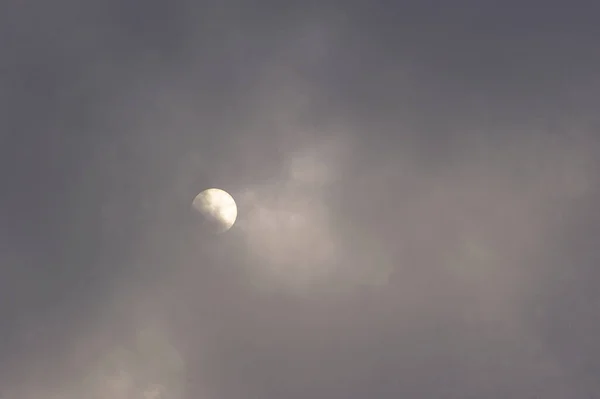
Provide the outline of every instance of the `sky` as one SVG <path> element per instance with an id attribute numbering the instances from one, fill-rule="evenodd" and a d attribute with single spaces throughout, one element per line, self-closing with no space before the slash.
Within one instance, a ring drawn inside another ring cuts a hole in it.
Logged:
<path id="1" fill-rule="evenodd" d="M 121 1 L 6 1 L 0 7 L 0 395 L 1 399 L 136 398 L 212 399 L 507 398 L 600 398 L 600 294 L 597 290 L 600 230 L 600 67 L 598 6 L 584 2 L 565 3 L 550 1 L 361 2 Z M 238 203 L 238 220 L 231 230 L 217 237 L 200 230 L 189 207 L 196 193 L 213 186 L 228 190 Z"/>

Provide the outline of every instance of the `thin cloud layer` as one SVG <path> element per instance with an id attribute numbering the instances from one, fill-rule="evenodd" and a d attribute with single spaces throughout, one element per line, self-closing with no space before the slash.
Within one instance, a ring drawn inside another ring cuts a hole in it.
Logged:
<path id="1" fill-rule="evenodd" d="M 1 111 L 8 126 L 54 135 L 17 174 L 20 182 L 7 195 L 6 237 L 2 292 L 16 304 L 0 308 L 7 325 L 1 355 L 10 360 L 0 366 L 0 385 L 6 398 L 74 397 L 181 398 L 396 398 L 400 397 L 489 398 L 523 397 L 576 398 L 595 393 L 595 324 L 591 305 L 599 300 L 593 286 L 600 149 L 591 105 L 597 99 L 596 76 L 583 66 L 599 62 L 583 55 L 584 32 L 562 36 L 549 32 L 524 41 L 514 33 L 501 34 L 486 7 L 431 16 L 421 7 L 400 11 L 348 7 L 344 13 L 321 9 L 303 11 L 238 5 L 205 7 L 178 1 L 169 11 L 151 7 L 132 11 L 109 1 L 93 16 L 81 9 L 71 21 L 57 4 L 44 19 L 34 12 L 40 33 L 64 25 L 52 47 L 39 34 L 32 53 L 19 59 L 46 71 L 51 100 L 26 85 L 34 74 L 14 66 L 10 69 L 14 112 Z M 234 196 L 239 207 L 237 224 L 225 235 L 215 237 L 200 233 L 189 212 L 195 194 L 208 187 L 222 187 Z M 571 83 L 563 67 L 566 56 L 582 71 Z M 522 27 L 516 17 L 514 29 L 535 30 L 535 20 Z M 25 140 L 10 137 L 4 141 L 19 149 Z M 550 50 L 554 41 L 579 43 Z M 33 197 L 23 186 L 43 187 Z M 488 30 L 474 23 L 488 18 Z M 26 20 L 24 10 L 11 15 Z M 172 394 L 159 392 L 173 384 Z"/>

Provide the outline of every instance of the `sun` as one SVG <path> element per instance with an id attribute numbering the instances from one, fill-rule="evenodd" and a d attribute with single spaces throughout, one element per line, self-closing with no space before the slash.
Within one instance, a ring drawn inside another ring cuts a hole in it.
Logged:
<path id="1" fill-rule="evenodd" d="M 227 192 L 221 189 L 215 188 L 209 188 L 199 193 L 194 199 L 192 205 L 193 209 L 202 215 L 203 219 L 215 227 L 218 232 L 224 232 L 230 229 L 236 221 L 238 213 L 236 203 L 232 196 Z"/>

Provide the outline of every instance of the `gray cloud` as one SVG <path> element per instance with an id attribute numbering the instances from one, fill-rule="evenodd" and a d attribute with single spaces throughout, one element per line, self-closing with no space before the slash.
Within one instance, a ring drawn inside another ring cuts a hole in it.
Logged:
<path id="1" fill-rule="evenodd" d="M 2 330 L 0 381 L 6 398 L 108 396 L 109 380 L 138 384 L 128 399 L 173 385 L 179 398 L 315 397 L 576 398 L 597 394 L 596 290 L 599 148 L 596 111 L 598 60 L 589 49 L 596 31 L 570 12 L 547 11 L 547 22 L 525 10 L 453 7 L 436 12 L 417 5 L 404 10 L 348 6 L 344 12 L 327 7 L 308 9 L 227 4 L 203 6 L 182 2 L 133 8 L 111 2 L 84 9 L 65 3 L 46 8 L 10 4 L 2 19 L 12 47 L 2 58 L 2 176 L 9 177 L 4 202 L 2 241 Z M 191 219 L 188 207 L 198 191 L 212 185 L 231 191 L 240 206 L 238 224 L 221 238 L 203 236 Z"/>

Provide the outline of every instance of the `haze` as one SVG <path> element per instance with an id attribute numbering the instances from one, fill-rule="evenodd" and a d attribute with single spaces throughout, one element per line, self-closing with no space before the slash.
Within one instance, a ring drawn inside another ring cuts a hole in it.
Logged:
<path id="1" fill-rule="evenodd" d="M 599 273 L 600 79 L 598 7 L 557 6 L 543 2 L 441 2 L 435 7 L 419 2 L 276 3 L 157 1 L 28 2 L 8 0 L 0 8 L 0 182 L 0 397 L 7 399 L 115 397 L 231 399 L 360 398 L 588 398 L 600 396 L 600 315 Z M 201 235 L 190 221 L 189 206 L 195 195 L 206 186 L 230 191 L 238 205 L 238 221 L 224 236 Z"/>

